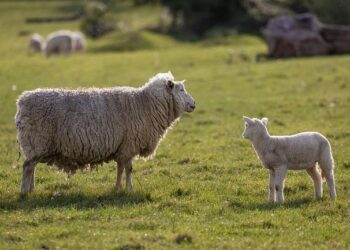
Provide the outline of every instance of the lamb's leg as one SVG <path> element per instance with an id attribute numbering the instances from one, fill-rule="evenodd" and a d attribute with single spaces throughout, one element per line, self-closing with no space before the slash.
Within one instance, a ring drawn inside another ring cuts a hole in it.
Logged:
<path id="1" fill-rule="evenodd" d="M 274 203 L 275 201 L 275 174 L 274 170 L 270 170 L 269 173 L 269 195 L 268 199 L 269 203 Z"/>
<path id="2" fill-rule="evenodd" d="M 35 163 L 31 161 L 27 161 L 27 159 L 23 164 L 23 174 L 21 188 L 21 194 L 25 194 L 30 192 L 33 191 L 35 183 Z"/>
<path id="3" fill-rule="evenodd" d="M 312 179 L 314 184 L 315 193 L 315 197 L 318 199 L 321 199 L 322 197 L 323 190 L 322 189 L 322 179 L 321 175 L 318 171 L 316 166 L 313 167 L 306 170 L 309 175 Z"/>
<path id="4" fill-rule="evenodd" d="M 285 166 L 281 166 L 275 169 L 275 186 L 277 193 L 277 203 L 280 204 L 284 201 L 284 180 L 287 172 L 287 168 Z"/>
<path id="5" fill-rule="evenodd" d="M 125 166 L 126 174 L 126 184 L 127 190 L 131 191 L 133 188 L 131 176 L 132 172 L 132 160 L 128 160 L 130 161 L 127 161 Z"/>
<path id="6" fill-rule="evenodd" d="M 120 162 L 118 162 L 117 165 L 117 176 L 116 183 L 116 187 L 119 191 L 122 187 L 122 176 L 124 168 L 124 164 L 123 164 Z"/>
<path id="7" fill-rule="evenodd" d="M 329 191 L 331 199 L 335 200 L 336 198 L 336 191 L 335 186 L 334 173 L 333 169 L 327 169 L 325 172 L 326 179 L 328 187 L 329 187 Z"/>

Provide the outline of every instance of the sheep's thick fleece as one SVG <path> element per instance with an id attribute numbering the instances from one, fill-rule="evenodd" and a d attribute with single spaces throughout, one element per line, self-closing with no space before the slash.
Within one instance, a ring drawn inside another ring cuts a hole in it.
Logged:
<path id="1" fill-rule="evenodd" d="M 75 90 L 59 89 L 40 89 L 24 92 L 17 101 L 17 112 L 16 117 L 17 137 L 21 150 L 27 161 L 54 164 L 67 172 L 74 172 L 78 169 L 85 168 L 88 164 L 92 166 L 112 160 L 123 161 L 131 159 L 135 156 L 148 157 L 154 153 L 160 141 L 168 129 L 184 111 L 188 111 L 176 97 L 167 87 L 166 82 L 174 80 L 170 72 L 157 75 L 141 88 L 121 87 L 100 89 L 96 88 Z M 194 102 L 192 98 L 190 105 L 194 110 Z"/>

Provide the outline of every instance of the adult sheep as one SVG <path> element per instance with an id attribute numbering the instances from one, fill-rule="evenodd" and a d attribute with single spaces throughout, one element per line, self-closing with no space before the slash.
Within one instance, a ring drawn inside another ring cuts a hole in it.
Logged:
<path id="1" fill-rule="evenodd" d="M 40 52 L 44 50 L 45 45 L 45 41 L 41 35 L 37 33 L 35 33 L 31 35 L 28 42 L 28 51 L 31 52 Z"/>
<path id="2" fill-rule="evenodd" d="M 83 34 L 79 32 L 74 32 L 67 30 L 62 30 L 60 31 L 54 32 L 49 35 L 47 39 L 47 42 L 45 50 L 46 56 L 48 57 L 52 55 L 68 55 L 77 51 L 82 51 L 86 48 L 86 43 L 85 38 Z"/>
<path id="3" fill-rule="evenodd" d="M 131 174 L 132 170 L 132 160 L 135 156 L 148 157 L 154 154 L 159 143 L 167 131 L 184 112 L 192 112 L 195 108 L 195 101 L 186 91 L 183 82 L 175 82 L 172 73 L 158 73 L 143 86 L 139 88 L 125 87 L 118 87 L 101 89 L 97 88 L 73 90 L 57 89 L 39 89 L 24 92 L 17 101 L 17 113 L 15 118 L 17 131 L 17 139 L 25 159 L 23 166 L 23 177 L 21 187 L 22 194 L 32 191 L 34 187 L 34 177 L 35 167 L 37 163 L 55 164 L 58 168 L 73 174 L 77 169 L 81 169 L 113 160 L 117 162 L 118 167 L 116 184 L 117 188 L 121 188 L 121 181 L 123 170 L 126 170 L 126 188 L 132 190 Z"/>

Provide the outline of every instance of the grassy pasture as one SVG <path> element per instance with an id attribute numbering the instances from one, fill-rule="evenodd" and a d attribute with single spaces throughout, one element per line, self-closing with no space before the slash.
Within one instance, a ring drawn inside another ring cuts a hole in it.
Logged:
<path id="1" fill-rule="evenodd" d="M 254 62 L 254 55 L 265 51 L 265 46 L 259 38 L 244 35 L 227 37 L 222 39 L 212 38 L 196 42 L 185 42 L 147 31 L 145 27 L 157 22 L 160 8 L 149 6 L 133 8 L 126 2 L 115 7 L 115 18 L 131 26 L 132 32 L 116 32 L 96 41 L 89 40 L 87 53 L 73 56 L 46 59 L 41 55 L 26 55 L 27 36 L 19 34 L 29 31 L 46 35 L 52 31 L 64 28 L 77 29 L 80 23 L 25 24 L 24 18 L 30 16 L 60 15 L 74 12 L 78 2 L 60 1 L 0 1 L 0 136 L 0 249 L 82 249 L 264 249 L 350 249 L 350 152 L 350 56 L 321 57 L 285 60 Z M 14 122 L 16 98 L 22 91 L 40 87 L 104 87 L 124 85 L 140 86 L 156 72 L 172 71 L 177 79 L 187 79 L 186 88 L 196 100 L 197 108 L 194 113 L 183 116 L 162 142 L 154 159 L 149 161 L 134 160 L 134 193 L 116 192 L 113 187 L 116 175 L 116 165 L 111 162 L 94 171 L 80 172 L 68 179 L 54 168 L 42 164 L 37 167 L 35 191 L 24 199 L 18 196 L 22 170 L 14 167 L 18 150 Z M 325 198 L 321 201 L 313 200 L 313 184 L 305 172 L 289 172 L 286 180 L 285 203 L 280 206 L 267 205 L 268 172 L 260 165 L 250 144 L 241 137 L 243 129 L 242 115 L 257 117 L 266 116 L 270 118 L 269 129 L 271 134 L 288 134 L 315 129 L 330 138 L 336 165 L 337 202 L 329 201 L 326 184 L 324 190 Z M 228 51 L 233 52 L 233 62 L 228 64 Z M 247 62 L 240 57 L 242 53 L 248 57 Z"/>

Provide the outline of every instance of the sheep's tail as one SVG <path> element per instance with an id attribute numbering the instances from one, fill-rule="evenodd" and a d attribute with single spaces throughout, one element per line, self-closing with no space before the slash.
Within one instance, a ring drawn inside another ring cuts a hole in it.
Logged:
<path id="1" fill-rule="evenodd" d="M 326 141 L 323 145 L 321 149 L 320 159 L 319 166 L 321 170 L 321 172 L 322 180 L 325 181 L 326 179 L 326 171 L 334 171 L 334 159 L 333 159 L 331 147 L 328 141 Z"/>

